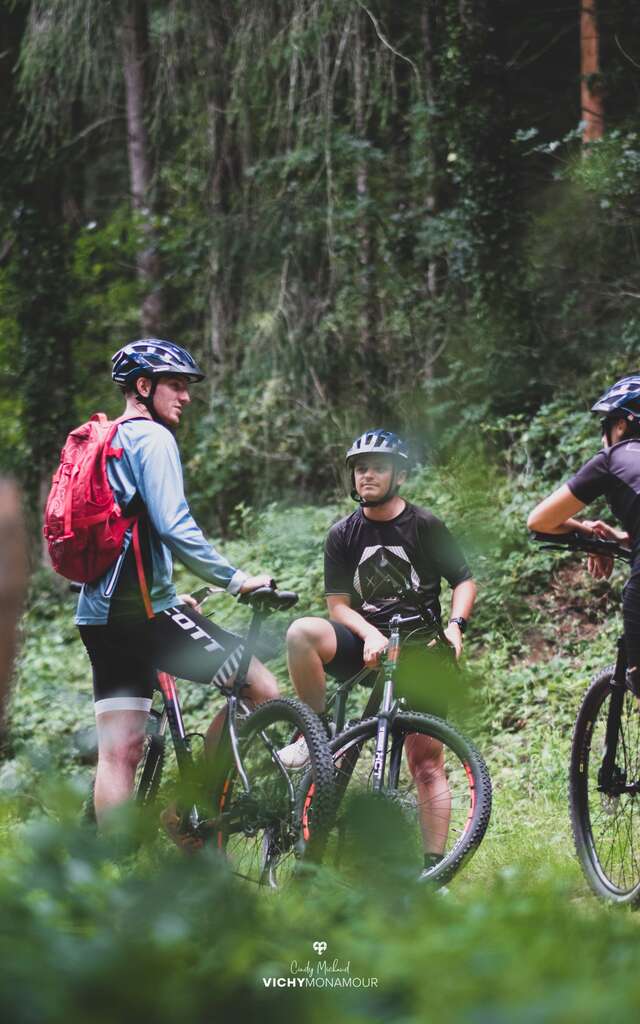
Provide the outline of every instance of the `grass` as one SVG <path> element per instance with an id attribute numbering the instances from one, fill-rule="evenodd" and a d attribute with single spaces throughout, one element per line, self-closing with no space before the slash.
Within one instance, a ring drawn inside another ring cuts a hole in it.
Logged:
<path id="1" fill-rule="evenodd" d="M 494 782 L 494 813 L 482 846 L 444 896 L 436 896 L 399 875 L 395 864 L 372 849 L 375 868 L 354 883 L 325 870 L 305 887 L 277 896 L 238 884 L 214 856 L 185 861 L 161 839 L 127 857 L 76 823 L 91 768 L 82 764 L 77 734 L 93 725 L 88 665 L 72 622 L 72 602 L 46 575 L 36 578 L 23 627 L 23 639 L 0 775 L 0 1005 L 11 1022 L 108 1022 L 149 1015 L 161 1024 L 180 1018 L 206 1022 L 233 1016 L 270 1022 L 286 1014 L 306 1020 L 424 1022 L 474 1024 L 635 1022 L 640 1011 L 640 982 L 635 968 L 638 916 L 602 905 L 591 895 L 574 856 L 566 802 L 567 769 L 572 723 L 590 676 L 611 660 L 619 620 L 602 587 L 585 584 L 572 563 L 512 543 L 502 552 L 484 548 L 479 610 L 469 637 L 465 691 L 469 697 L 453 714 L 483 752 Z M 285 517 L 274 507 L 259 514 L 243 511 L 244 534 L 224 550 L 239 564 L 254 569 L 273 567 L 284 585 L 300 590 L 300 613 L 321 612 L 321 540 L 339 509 L 299 510 Z M 262 979 L 291 976 L 291 962 L 317 969 L 320 959 L 350 963 L 350 977 L 378 977 L 378 988 L 270 988 Z M 212 716 L 208 693 L 191 683 L 181 686 L 188 728 L 200 727 Z M 220 623 L 235 626 L 247 614 L 226 598 L 215 605 Z M 414 497 L 425 502 L 445 482 L 431 478 L 416 482 Z M 278 615 L 268 624 L 274 644 L 281 649 L 287 621 Z M 273 663 L 285 690 L 289 692 L 282 655 Z M 180 572 L 179 588 L 188 590 L 196 581 Z M 317 940 L 328 943 L 323 959 L 312 947 Z"/>

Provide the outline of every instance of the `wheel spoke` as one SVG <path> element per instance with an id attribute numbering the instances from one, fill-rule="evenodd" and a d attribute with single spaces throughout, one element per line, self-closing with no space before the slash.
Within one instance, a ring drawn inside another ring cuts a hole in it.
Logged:
<path id="1" fill-rule="evenodd" d="M 635 805 L 636 795 L 626 790 L 638 781 L 640 718 L 635 698 L 629 693 L 624 693 L 620 714 L 615 761 L 608 790 L 602 792 L 597 782 L 603 764 L 608 718 L 613 690 L 607 676 L 603 674 L 588 693 L 576 726 L 572 764 L 572 812 L 577 849 L 588 881 L 599 894 L 621 899 L 634 893 L 640 885 L 640 866 L 638 846 L 640 842 L 639 820 Z"/>
<path id="2" fill-rule="evenodd" d="M 260 707 L 248 717 L 242 728 L 239 748 L 243 768 L 249 781 L 249 793 L 245 789 L 231 754 L 227 751 L 224 778 L 218 789 L 216 842 L 235 873 L 254 882 L 279 887 L 296 874 L 300 858 L 309 848 L 309 840 L 322 831 L 324 819 L 333 815 L 334 791 L 333 766 L 321 725 L 308 709 L 294 701 L 273 701 Z M 295 769 L 287 770 L 275 754 L 290 744 L 293 734 L 302 723 L 311 754 L 312 767 L 307 774 Z M 317 797 L 307 802 L 303 800 L 302 781 L 308 776 L 308 787 Z M 296 715 L 287 714 L 287 707 L 296 705 Z"/>
<path id="3" fill-rule="evenodd" d="M 477 752 L 452 730 L 458 742 L 446 731 L 451 728 L 444 723 L 442 735 L 432 723 L 440 720 L 409 713 L 397 716 L 392 727 L 387 756 L 385 785 L 380 795 L 385 802 L 376 807 L 372 802 L 363 804 L 362 800 L 373 799 L 373 771 L 377 734 L 376 722 L 353 726 L 334 741 L 337 789 L 342 793 L 337 823 L 327 842 L 327 859 L 344 869 L 359 873 L 367 869 L 373 845 L 378 859 L 381 845 L 394 843 L 393 859 L 419 874 L 423 867 L 425 853 L 442 854 L 443 861 L 442 875 L 453 872 L 467 852 L 475 848 L 486 828 L 490 806 L 490 785 L 484 764 L 482 780 L 470 778 L 470 762 L 482 762 Z M 411 735 L 437 740 L 438 762 L 419 756 L 425 745 L 411 742 Z M 400 750 L 396 782 L 392 788 L 388 782 L 391 749 Z M 437 878 L 438 868 L 432 874 Z"/>

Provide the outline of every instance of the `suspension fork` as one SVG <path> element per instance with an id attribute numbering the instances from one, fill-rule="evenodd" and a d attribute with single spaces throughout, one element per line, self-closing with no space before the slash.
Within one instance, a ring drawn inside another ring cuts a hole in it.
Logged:
<path id="1" fill-rule="evenodd" d="M 623 636 L 618 641 L 616 663 L 613 676 L 611 697 L 608 711 L 603 758 L 598 774 L 598 788 L 605 791 L 610 787 L 613 777 L 615 767 L 620 723 L 626 687 L 626 671 L 627 665 L 626 652 Z"/>

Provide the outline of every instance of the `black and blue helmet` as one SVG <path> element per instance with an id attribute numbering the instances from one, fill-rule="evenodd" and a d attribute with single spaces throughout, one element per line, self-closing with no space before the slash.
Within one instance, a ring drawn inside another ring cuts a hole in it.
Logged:
<path id="1" fill-rule="evenodd" d="M 591 411 L 599 414 L 606 419 L 622 418 L 632 421 L 640 418 L 640 374 L 635 374 L 620 379 L 600 397 L 592 407 Z"/>
<path id="2" fill-rule="evenodd" d="M 390 431 L 379 428 L 375 428 L 367 431 L 355 440 L 346 454 L 346 462 L 349 467 L 352 460 L 364 454 L 376 453 L 388 455 L 397 460 L 400 465 L 408 465 L 408 451 L 406 443 L 396 434 Z"/>
<path id="3" fill-rule="evenodd" d="M 172 342 L 153 338 L 147 338 L 129 343 L 117 351 L 112 357 L 112 380 L 122 386 L 131 387 L 136 379 L 141 376 L 155 377 L 168 374 L 186 376 L 192 383 L 203 380 L 205 375 L 188 351 Z"/>

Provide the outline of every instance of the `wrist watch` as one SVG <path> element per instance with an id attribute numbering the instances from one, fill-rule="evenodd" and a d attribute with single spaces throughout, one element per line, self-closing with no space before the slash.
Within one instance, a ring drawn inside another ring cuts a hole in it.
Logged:
<path id="1" fill-rule="evenodd" d="M 464 617 L 460 616 L 456 616 L 449 619 L 449 624 L 454 623 L 458 625 L 462 634 L 464 634 L 467 628 L 467 621 Z"/>

